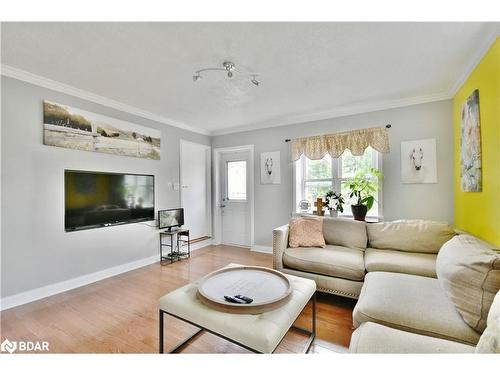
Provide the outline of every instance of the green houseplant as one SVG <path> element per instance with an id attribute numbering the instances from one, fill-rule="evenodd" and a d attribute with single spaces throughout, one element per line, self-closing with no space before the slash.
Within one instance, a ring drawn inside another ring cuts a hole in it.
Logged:
<path id="1" fill-rule="evenodd" d="M 374 194 L 378 189 L 379 187 L 378 182 L 383 178 L 383 174 L 378 170 L 374 168 L 370 168 L 367 170 L 363 170 L 356 173 L 353 177 L 349 178 L 342 183 L 349 189 L 349 198 L 354 202 L 351 205 L 353 215 L 355 220 L 364 221 L 367 213 L 372 207 L 375 201 Z"/>
<path id="2" fill-rule="evenodd" d="M 343 206 L 345 203 L 345 201 L 341 193 L 337 193 L 331 190 L 326 193 L 325 197 L 326 205 L 330 211 L 330 216 L 337 216 L 339 211 L 341 213 L 344 211 Z"/>

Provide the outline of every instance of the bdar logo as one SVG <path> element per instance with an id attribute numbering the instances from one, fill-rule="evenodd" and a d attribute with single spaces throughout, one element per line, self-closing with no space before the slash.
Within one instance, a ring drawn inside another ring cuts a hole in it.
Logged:
<path id="1" fill-rule="evenodd" d="M 12 353 L 16 351 L 17 347 L 17 343 L 16 342 L 12 342 L 7 339 L 5 340 L 4 340 L 0 346 L 1 352 L 8 352 L 12 354 Z"/>

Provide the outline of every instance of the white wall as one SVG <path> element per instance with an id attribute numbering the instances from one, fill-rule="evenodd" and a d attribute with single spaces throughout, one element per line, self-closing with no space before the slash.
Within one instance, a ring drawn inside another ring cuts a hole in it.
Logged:
<path id="1" fill-rule="evenodd" d="M 165 125 L 13 79 L 2 77 L 1 172 L 2 211 L 1 216 L 1 266 L 1 298 L 152 256 L 158 253 L 157 230 L 141 223 L 66 233 L 64 229 L 64 169 L 75 169 L 155 174 L 156 209 L 179 206 L 179 192 L 169 188 L 168 183 L 179 182 L 179 139 L 184 139 L 217 147 L 226 147 L 248 144 L 255 144 L 255 245 L 270 246 L 272 241 L 272 229 L 287 222 L 292 211 L 292 166 L 288 157 L 289 147 L 284 139 L 391 124 L 390 135 L 391 153 L 383 157 L 384 184 L 383 188 L 384 215 L 387 220 L 399 218 L 425 218 L 452 221 L 453 216 L 452 185 L 452 101 L 443 101 L 340 118 L 218 136 L 212 138 Z M 161 160 L 159 161 L 65 149 L 43 145 L 42 102 L 45 98 L 94 112 L 162 130 Z M 400 141 L 425 138 L 437 138 L 438 184 L 405 185 L 400 183 Z M 281 150 L 281 185 L 260 185 L 260 152 Z"/>
<path id="2" fill-rule="evenodd" d="M 212 137 L 212 147 L 229 147 L 244 144 L 255 144 L 255 245 L 268 246 L 272 245 L 272 229 L 288 222 L 293 209 L 292 196 L 292 165 L 289 161 L 289 147 L 285 139 L 379 126 L 383 126 L 388 123 L 392 124 L 390 135 L 391 153 L 383 156 L 383 170 L 385 177 L 383 185 L 383 211 L 385 220 L 392 220 L 402 218 L 419 218 L 443 220 L 453 223 L 453 149 L 452 104 L 450 100 L 442 101 L 332 119 L 238 133 Z M 400 142 L 406 140 L 424 139 L 436 138 L 437 145 L 438 177 L 438 184 L 401 184 L 400 179 Z M 260 152 L 281 150 L 281 185 L 260 185 Z"/>
<path id="3" fill-rule="evenodd" d="M 169 188 L 168 183 L 179 182 L 179 139 L 184 139 L 209 145 L 211 138 L 128 114 L 63 94 L 2 76 L 2 129 L 1 147 L 2 179 L 1 183 L 2 199 L 1 223 L 2 258 L 1 271 L 2 285 L 1 298 L 152 256 L 158 253 L 158 231 L 144 224 L 133 224 L 65 233 L 64 228 L 64 169 L 155 174 L 155 195 L 156 209 L 179 206 L 179 192 Z M 41 102 L 45 99 L 54 101 L 161 130 L 161 157 L 159 161 L 58 148 L 43 145 L 43 106 Z"/>

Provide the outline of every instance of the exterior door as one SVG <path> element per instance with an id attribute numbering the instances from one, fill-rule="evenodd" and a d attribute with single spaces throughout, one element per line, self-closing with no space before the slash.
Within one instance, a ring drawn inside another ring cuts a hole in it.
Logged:
<path id="1" fill-rule="evenodd" d="M 220 168 L 221 172 L 221 196 L 220 198 L 221 206 L 222 244 L 250 247 L 250 220 L 249 187 L 249 158 L 250 154 L 247 150 L 240 152 L 228 153 L 222 155 Z"/>

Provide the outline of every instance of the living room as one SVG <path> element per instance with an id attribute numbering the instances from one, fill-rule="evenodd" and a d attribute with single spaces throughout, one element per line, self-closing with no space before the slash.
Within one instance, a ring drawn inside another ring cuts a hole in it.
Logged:
<path id="1" fill-rule="evenodd" d="M 383 22 L 385 18 L 366 20 L 280 19 L 270 22 L 244 22 L 236 16 L 222 23 L 218 17 L 187 22 L 131 22 L 130 18 L 116 22 L 63 22 L 73 18 L 63 15 L 58 19 L 3 19 L 1 25 L 1 360 L 21 354 L 73 354 L 152 353 L 171 362 L 183 357 L 170 354 L 211 354 L 196 359 L 201 364 L 219 354 L 284 353 L 290 356 L 263 357 L 276 364 L 292 357 L 309 367 L 310 354 L 336 355 L 352 362 L 366 354 L 500 353 L 500 129 L 500 22 L 489 17 L 442 19 L 449 22 Z M 493 364 L 499 356 L 454 356 L 463 365 Z M 253 363 L 253 356 L 235 357 Z"/>

